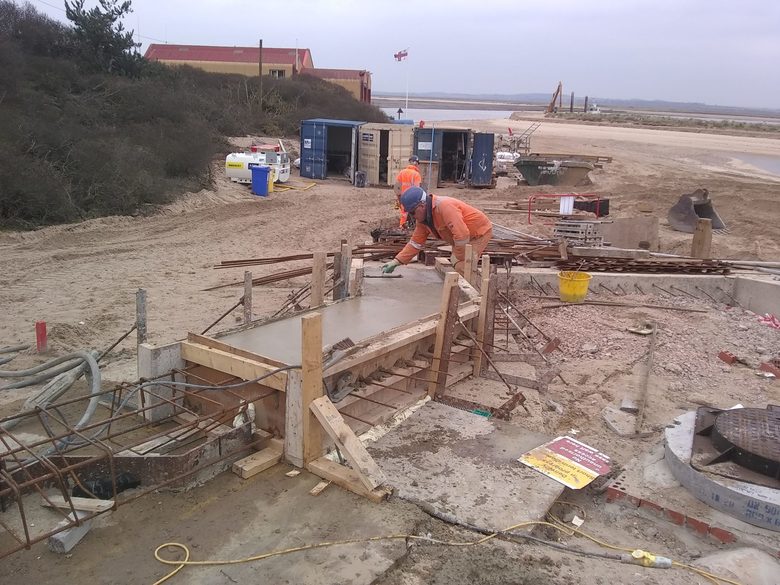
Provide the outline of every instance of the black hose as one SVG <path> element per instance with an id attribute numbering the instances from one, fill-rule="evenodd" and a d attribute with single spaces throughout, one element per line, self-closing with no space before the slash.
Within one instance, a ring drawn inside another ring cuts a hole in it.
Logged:
<path id="1" fill-rule="evenodd" d="M 431 516 L 446 523 L 458 526 L 471 531 L 487 535 L 491 535 L 496 534 L 507 540 L 517 543 L 515 539 L 519 538 L 528 540 L 567 552 L 590 557 L 621 561 L 621 555 L 613 553 L 609 553 L 593 552 L 538 538 L 525 533 L 490 530 L 470 523 L 459 520 L 455 515 L 437 511 L 429 503 L 411 499 L 409 501 L 418 506 L 422 511 Z"/>

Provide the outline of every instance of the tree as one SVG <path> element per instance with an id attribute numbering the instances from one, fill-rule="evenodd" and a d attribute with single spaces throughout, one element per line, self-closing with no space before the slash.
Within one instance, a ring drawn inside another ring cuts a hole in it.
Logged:
<path id="1" fill-rule="evenodd" d="M 99 5 L 88 10 L 84 6 L 86 0 L 65 0 L 66 16 L 74 24 L 74 34 L 86 61 L 103 71 L 133 76 L 139 73 L 143 59 L 137 49 L 141 45 L 133 40 L 133 31 L 126 31 L 121 19 L 132 11 L 131 0 L 98 0 Z"/>

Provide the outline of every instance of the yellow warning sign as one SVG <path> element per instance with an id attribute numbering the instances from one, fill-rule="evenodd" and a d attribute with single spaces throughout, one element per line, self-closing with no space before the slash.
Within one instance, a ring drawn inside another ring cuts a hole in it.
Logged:
<path id="1" fill-rule="evenodd" d="M 229 168 L 237 168 L 241 169 L 244 168 L 244 164 L 240 162 L 226 162 L 226 167 Z"/>
<path id="2" fill-rule="evenodd" d="M 609 472 L 609 457 L 593 448 L 570 437 L 559 437 L 554 440 L 535 448 L 521 456 L 518 461 L 532 468 L 572 489 L 580 489 L 586 486 L 600 475 Z"/>

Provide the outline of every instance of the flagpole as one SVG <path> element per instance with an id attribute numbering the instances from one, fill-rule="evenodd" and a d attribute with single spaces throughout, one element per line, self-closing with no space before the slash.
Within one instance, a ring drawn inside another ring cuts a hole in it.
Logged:
<path id="1" fill-rule="evenodd" d="M 404 60 L 406 60 L 407 64 L 405 68 L 406 70 L 406 91 L 405 106 L 405 110 L 408 110 L 409 88 L 409 82 L 408 61 L 408 57 Z"/>

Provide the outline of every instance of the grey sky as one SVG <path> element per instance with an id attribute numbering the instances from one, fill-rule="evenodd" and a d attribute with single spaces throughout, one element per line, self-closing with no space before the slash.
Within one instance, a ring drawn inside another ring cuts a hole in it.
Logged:
<path id="1" fill-rule="evenodd" d="M 405 91 L 408 74 L 410 92 L 431 91 L 466 93 L 519 93 L 552 92 L 560 79 L 566 95 L 658 99 L 751 107 L 780 108 L 780 3 L 764 0 L 510 0 L 328 0 L 132 0 L 134 11 L 125 24 L 141 35 L 142 51 L 151 42 L 215 45 L 256 45 L 260 37 L 266 46 L 310 47 L 316 67 L 369 68 L 375 91 Z M 65 21 L 61 0 L 31 0 L 39 11 Z M 409 59 L 401 64 L 394 61 L 393 52 L 409 48 Z"/>

